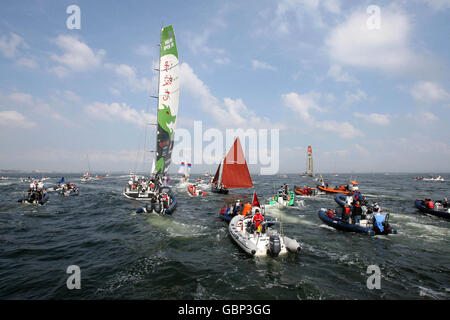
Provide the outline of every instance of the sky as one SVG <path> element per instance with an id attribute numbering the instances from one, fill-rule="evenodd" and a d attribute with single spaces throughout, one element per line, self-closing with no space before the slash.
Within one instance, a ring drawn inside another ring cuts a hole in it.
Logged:
<path id="1" fill-rule="evenodd" d="M 368 1 L 321 0 L 157 1 L 77 1 L 47 0 L 13 1 L 3 0 L 0 5 L 0 169 L 82 172 L 89 166 L 92 172 L 150 170 L 152 153 L 143 151 L 154 149 L 155 129 L 145 124 L 155 122 L 157 102 L 149 96 L 157 94 L 160 28 L 171 24 L 175 32 L 180 62 L 180 100 L 175 140 L 184 129 L 194 134 L 194 121 L 201 121 L 203 129 L 217 129 L 224 133 L 228 129 L 265 129 L 278 131 L 279 173 L 299 173 L 305 171 L 307 146 L 312 145 L 315 172 L 450 172 L 450 41 L 450 0 Z M 73 11 L 65 12 L 71 4 L 80 7 L 80 29 L 69 29 L 66 22 Z M 215 171 L 217 165 L 193 164 L 192 172 Z M 257 172 L 260 164 L 250 165 L 251 172 Z M 176 172 L 179 164 L 173 162 L 170 171 Z M 256 150 L 246 146 L 247 157 Z M 227 141 L 223 147 L 223 154 L 232 142 Z"/>

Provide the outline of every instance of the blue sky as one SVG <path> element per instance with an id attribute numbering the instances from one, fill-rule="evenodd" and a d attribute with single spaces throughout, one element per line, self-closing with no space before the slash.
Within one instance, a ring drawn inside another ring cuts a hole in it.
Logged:
<path id="1" fill-rule="evenodd" d="M 449 74 L 450 50 L 450 0 L 373 1 L 313 0 L 290 0 L 268 1 L 243 1 L 2 1 L 0 19 L 0 148 L 0 169 L 79 171 L 86 170 L 88 153 L 92 171 L 135 170 L 135 166 L 149 168 L 151 155 L 137 157 L 137 151 L 143 148 L 146 121 L 154 121 L 157 103 L 149 96 L 157 93 L 157 74 L 152 70 L 157 66 L 159 34 L 161 26 L 172 24 L 176 35 L 180 61 L 180 100 L 177 127 L 193 131 L 193 120 L 202 120 L 204 128 L 264 128 L 280 130 L 280 172 L 304 172 L 306 163 L 306 147 L 312 144 L 316 171 L 322 172 L 450 172 L 450 78 Z M 66 8 L 74 3 L 81 8 L 81 30 L 68 30 Z M 367 26 L 369 4 L 380 7 L 380 29 L 370 30 Z M 152 127 L 147 127 L 147 144 L 150 149 L 155 140 Z M 193 165 L 193 172 L 207 170 L 205 166 Z M 177 171 L 177 165 L 172 165 L 171 171 Z"/>

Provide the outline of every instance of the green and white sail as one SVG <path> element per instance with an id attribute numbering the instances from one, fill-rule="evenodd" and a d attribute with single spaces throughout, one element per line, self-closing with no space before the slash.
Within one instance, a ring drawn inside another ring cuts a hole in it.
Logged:
<path id="1" fill-rule="evenodd" d="M 179 65 L 178 54 L 173 26 L 162 27 L 161 34 L 159 76 L 158 101 L 158 115 L 156 157 L 155 175 L 160 176 L 166 175 L 171 162 L 171 156 L 174 143 L 174 138 L 179 101 Z"/>

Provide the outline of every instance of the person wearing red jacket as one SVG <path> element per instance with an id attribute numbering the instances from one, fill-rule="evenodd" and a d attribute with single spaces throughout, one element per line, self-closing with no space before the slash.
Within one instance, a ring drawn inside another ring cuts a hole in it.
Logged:
<path id="1" fill-rule="evenodd" d="M 252 221 L 254 225 L 256 230 L 257 230 L 260 225 L 264 220 L 264 218 L 260 212 L 259 208 L 258 210 L 257 208 L 255 211 L 255 214 L 252 220 Z"/>
<path id="2" fill-rule="evenodd" d="M 341 218 L 344 222 L 348 222 L 350 214 L 350 209 L 348 205 L 349 204 L 345 204 L 345 207 L 343 209 Z"/>

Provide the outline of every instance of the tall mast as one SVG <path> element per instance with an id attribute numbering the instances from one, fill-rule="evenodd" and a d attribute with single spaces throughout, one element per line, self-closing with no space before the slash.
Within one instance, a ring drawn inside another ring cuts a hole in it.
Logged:
<path id="1" fill-rule="evenodd" d="M 158 45 L 159 47 L 159 55 L 160 57 L 158 61 L 158 89 L 157 102 L 156 111 L 157 121 L 156 126 L 157 130 L 156 131 L 158 131 L 158 113 L 160 94 L 160 77 L 161 69 L 160 71 L 161 53 L 161 48 L 162 34 L 163 26 L 160 31 L 160 40 Z M 150 176 L 153 176 L 155 173 L 155 166 L 157 155 L 158 157 L 157 144 L 158 137 L 157 132 L 156 133 L 155 137 L 156 139 L 155 144 L 155 148 L 153 160 L 153 163 Z"/>

